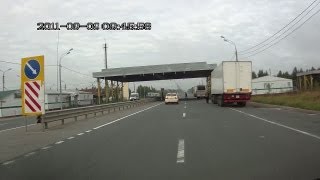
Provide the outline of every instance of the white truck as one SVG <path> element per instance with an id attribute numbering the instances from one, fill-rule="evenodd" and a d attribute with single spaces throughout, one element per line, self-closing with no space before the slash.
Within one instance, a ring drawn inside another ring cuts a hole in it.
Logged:
<path id="1" fill-rule="evenodd" d="M 231 104 L 236 103 L 240 106 L 245 106 L 247 101 L 249 101 L 251 97 L 252 87 L 251 89 L 252 71 L 252 65 L 251 61 L 224 61 L 212 71 L 211 76 L 211 99 L 214 104 L 218 104 L 219 106 L 223 106 L 226 104 Z"/>
<path id="2" fill-rule="evenodd" d="M 206 86 L 204 85 L 197 85 L 199 86 L 195 86 L 193 87 L 193 91 L 194 97 L 195 97 L 199 99 L 200 98 L 204 98 L 206 94 Z"/>

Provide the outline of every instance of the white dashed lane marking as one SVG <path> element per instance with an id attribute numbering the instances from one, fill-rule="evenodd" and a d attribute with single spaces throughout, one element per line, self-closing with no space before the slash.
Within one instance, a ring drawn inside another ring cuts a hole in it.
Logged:
<path id="1" fill-rule="evenodd" d="M 185 161 L 185 156 L 184 149 L 185 151 L 184 143 L 184 139 L 179 139 L 178 146 L 177 157 L 177 161 L 175 162 L 180 163 L 184 163 Z"/>
<path id="2" fill-rule="evenodd" d="M 68 137 L 70 138 L 66 138 L 69 140 L 73 139 L 75 137 Z"/>
<path id="3" fill-rule="evenodd" d="M 35 154 L 35 152 L 31 152 L 25 155 L 23 156 L 27 157 L 31 156 Z"/>
<path id="4" fill-rule="evenodd" d="M 8 165 L 14 163 L 13 159 L 12 161 L 8 161 L 3 163 L 2 165 Z"/>
<path id="5" fill-rule="evenodd" d="M 85 133 L 78 133 L 80 134 L 76 134 L 80 136 L 84 134 Z"/>
<path id="6" fill-rule="evenodd" d="M 60 144 L 64 142 L 65 141 L 59 141 L 54 144 Z"/>
<path id="7" fill-rule="evenodd" d="M 186 116 L 186 113 L 183 113 L 183 118 L 187 117 Z"/>
<path id="8" fill-rule="evenodd" d="M 93 130 L 86 130 L 88 131 L 84 131 L 88 133 L 92 131 Z"/>
<path id="9" fill-rule="evenodd" d="M 45 150 L 46 150 L 52 147 L 53 146 L 47 146 L 40 149 Z"/>

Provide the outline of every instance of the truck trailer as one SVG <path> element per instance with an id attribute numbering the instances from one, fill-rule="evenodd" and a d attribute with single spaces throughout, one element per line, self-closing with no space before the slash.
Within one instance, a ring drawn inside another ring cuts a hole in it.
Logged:
<path id="1" fill-rule="evenodd" d="M 204 98 L 206 94 L 206 86 L 204 85 L 196 85 L 198 86 L 194 86 L 193 89 L 193 93 L 194 97 L 199 98 L 197 99 Z"/>
<path id="2" fill-rule="evenodd" d="M 250 100 L 252 91 L 251 87 L 252 73 L 252 65 L 251 61 L 224 61 L 212 71 L 211 76 L 211 99 L 214 104 L 218 104 L 219 106 L 223 106 L 227 104 L 232 104 L 236 103 L 240 106 L 246 106 L 246 102 Z"/>

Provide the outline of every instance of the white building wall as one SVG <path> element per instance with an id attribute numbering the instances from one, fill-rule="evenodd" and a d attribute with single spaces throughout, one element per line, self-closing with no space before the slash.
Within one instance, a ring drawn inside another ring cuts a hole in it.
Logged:
<path id="1" fill-rule="evenodd" d="M 2 109 L 1 107 L 0 117 L 12 116 L 21 115 L 21 98 L 17 98 L 14 93 L 11 94 L 5 97 L 2 101 L 5 101 L 3 102 L 2 103 Z"/>
<path id="2" fill-rule="evenodd" d="M 21 109 L 21 97 L 17 97 L 16 98 L 15 93 L 11 93 L 11 94 L 3 98 L 2 107 L 0 110 L 0 117 L 13 116 L 20 115 L 22 114 Z M 45 110 L 49 110 L 60 109 L 61 106 L 59 102 L 59 94 L 55 93 L 46 93 L 45 96 Z M 78 102 L 80 106 L 91 105 L 93 104 L 93 94 L 84 92 L 79 92 Z M 69 108 L 74 103 L 72 97 L 71 99 L 70 94 L 64 93 L 63 95 L 62 93 L 63 108 Z"/>
<path id="3" fill-rule="evenodd" d="M 78 105 L 83 106 L 88 105 L 92 105 L 93 103 L 93 94 L 85 92 L 80 92 L 79 90 L 78 99 Z"/>
<path id="4" fill-rule="evenodd" d="M 257 80 L 260 78 L 257 79 L 252 81 L 252 93 L 253 95 L 266 94 L 272 94 L 289 92 L 293 91 L 293 83 L 291 79 L 287 79 L 281 78 L 279 80 L 273 79 L 261 81 Z"/>
<path id="5" fill-rule="evenodd" d="M 45 97 L 45 104 L 46 102 L 45 109 L 48 110 L 59 109 L 61 106 L 59 102 L 59 94 L 46 94 Z M 67 94 L 62 94 L 63 108 L 67 108 L 70 107 L 70 102 L 69 104 L 68 97 L 71 95 Z"/>

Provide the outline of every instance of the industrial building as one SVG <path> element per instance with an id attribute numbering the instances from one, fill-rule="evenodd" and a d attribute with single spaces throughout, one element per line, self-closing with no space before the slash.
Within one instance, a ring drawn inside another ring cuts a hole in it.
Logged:
<path id="1" fill-rule="evenodd" d="M 319 87 L 320 85 L 320 70 L 312 70 L 314 71 L 310 71 L 297 73 L 297 86 L 299 90 L 314 90 L 314 89 Z"/>
<path id="2" fill-rule="evenodd" d="M 265 77 L 261 77 L 253 79 L 252 80 L 252 93 L 253 95 L 268 94 L 272 94 L 289 92 L 293 91 L 293 83 L 292 79 L 287 79 L 278 77 L 270 76 L 263 76 Z"/>
<path id="3" fill-rule="evenodd" d="M 19 90 L 11 90 L 7 91 L 1 91 L 0 94 L 0 117 L 14 116 L 21 115 L 21 91 Z M 89 92 L 87 92 L 75 90 L 76 91 L 63 91 L 61 96 L 62 100 L 62 104 L 63 108 L 68 108 L 82 106 L 92 105 L 93 103 L 93 94 Z M 46 90 L 45 93 L 45 110 L 51 110 L 60 109 L 61 105 L 59 96 L 60 92 L 51 90 Z"/>

